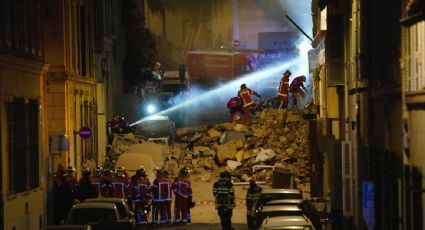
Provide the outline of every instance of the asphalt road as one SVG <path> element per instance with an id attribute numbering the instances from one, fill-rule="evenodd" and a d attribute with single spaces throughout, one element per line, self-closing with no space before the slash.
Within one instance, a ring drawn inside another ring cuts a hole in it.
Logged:
<path id="1" fill-rule="evenodd" d="M 167 225 L 158 225 L 157 227 L 147 226 L 140 226 L 135 229 L 167 229 L 188 230 L 192 230 L 190 229 L 197 230 L 201 229 L 204 230 L 221 230 L 221 228 L 220 224 L 200 223 L 192 223 L 194 224 L 180 225 L 175 225 L 171 224 Z M 246 230 L 247 226 L 243 224 L 232 224 L 234 225 L 232 227 L 236 230 Z"/>

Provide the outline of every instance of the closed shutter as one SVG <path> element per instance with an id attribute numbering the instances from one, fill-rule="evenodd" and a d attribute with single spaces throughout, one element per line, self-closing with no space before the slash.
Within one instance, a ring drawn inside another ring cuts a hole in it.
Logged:
<path id="1" fill-rule="evenodd" d="M 343 141 L 342 144 L 342 177 L 343 199 L 343 215 L 346 216 L 352 216 L 353 214 L 353 191 L 352 160 L 352 156 L 351 143 L 347 141 Z"/>

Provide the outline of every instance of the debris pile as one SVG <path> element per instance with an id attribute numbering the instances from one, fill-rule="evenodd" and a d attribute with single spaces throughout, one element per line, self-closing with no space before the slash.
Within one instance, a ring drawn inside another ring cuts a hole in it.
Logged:
<path id="1" fill-rule="evenodd" d="M 170 149 L 170 155 L 168 159 L 168 172 L 177 172 L 179 166 L 186 165 L 192 167 L 192 178 L 196 180 L 209 181 L 215 179 L 219 172 L 225 169 L 231 171 L 233 175 L 240 175 L 240 181 L 248 181 L 252 175 L 252 169 L 254 165 L 270 165 L 289 170 L 294 173 L 296 183 L 307 183 L 309 177 L 307 131 L 307 123 L 299 113 L 291 111 L 287 114 L 280 110 L 265 108 L 255 116 L 251 118 L 251 124 L 247 126 L 241 124 L 223 123 L 215 125 L 210 125 L 191 127 L 177 128 L 177 141 Z M 255 173 L 258 180 L 270 180 L 272 176 L 272 171 L 263 170 Z"/>
<path id="2" fill-rule="evenodd" d="M 172 146 L 163 146 L 162 156 L 165 161 L 162 167 L 171 175 L 177 175 L 180 168 L 188 165 L 192 170 L 192 179 L 206 182 L 215 180 L 220 172 L 226 169 L 235 175 L 235 179 L 241 182 L 249 181 L 253 175 L 253 165 L 266 165 L 292 172 L 296 185 L 309 183 L 310 167 L 309 169 L 307 123 L 300 112 L 291 111 L 287 113 L 282 110 L 267 108 L 263 107 L 261 111 L 256 111 L 256 115 L 251 118 L 251 124 L 247 126 L 241 124 L 225 123 L 178 128 L 176 132 L 177 137 Z M 146 152 L 142 143 L 147 142 L 142 138 L 131 134 L 115 137 L 111 152 L 114 159 L 122 154 L 132 152 Z M 270 182 L 273 176 L 271 170 L 261 169 L 255 172 L 256 179 Z M 150 149 L 148 155 L 153 154 Z"/>

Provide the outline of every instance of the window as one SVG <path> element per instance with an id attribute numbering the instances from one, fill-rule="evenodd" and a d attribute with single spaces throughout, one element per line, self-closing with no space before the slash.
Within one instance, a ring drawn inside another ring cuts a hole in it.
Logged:
<path id="1" fill-rule="evenodd" d="M 30 189 L 35 188 L 39 186 L 39 105 L 38 100 L 31 100 L 27 101 L 23 98 L 16 98 L 11 102 L 7 103 L 8 140 L 8 158 L 9 192 L 21 192 Z"/>

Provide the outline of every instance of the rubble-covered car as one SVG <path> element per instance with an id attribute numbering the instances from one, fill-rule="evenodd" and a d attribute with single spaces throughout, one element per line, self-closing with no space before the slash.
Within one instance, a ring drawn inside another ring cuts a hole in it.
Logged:
<path id="1" fill-rule="evenodd" d="M 175 123 L 166 116 L 158 115 L 153 115 L 147 117 L 143 119 L 135 126 L 135 130 L 133 134 L 142 136 L 147 139 L 158 140 L 165 139 L 168 145 L 174 142 L 176 136 L 176 132 Z"/>

